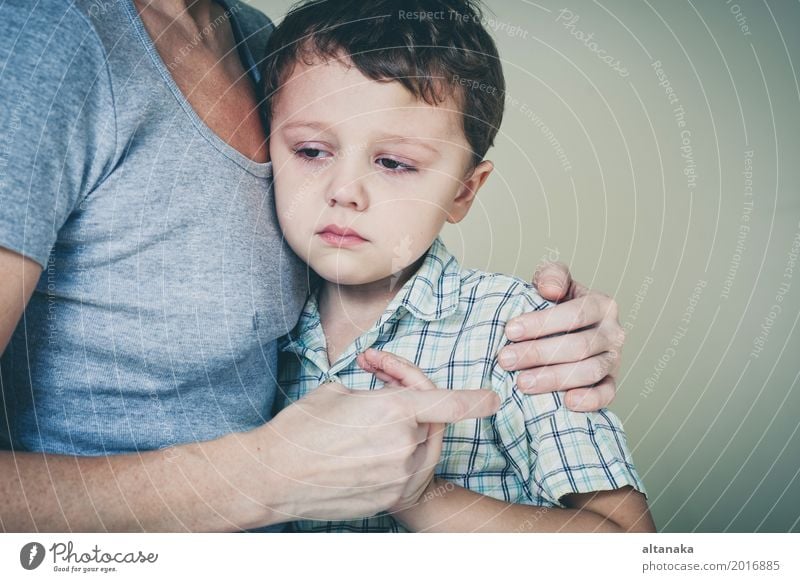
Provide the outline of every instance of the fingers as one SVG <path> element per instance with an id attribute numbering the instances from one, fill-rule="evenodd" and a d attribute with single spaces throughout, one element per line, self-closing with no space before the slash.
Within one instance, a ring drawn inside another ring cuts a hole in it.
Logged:
<path id="1" fill-rule="evenodd" d="M 498 355 L 498 362 L 505 370 L 521 370 L 541 366 L 578 362 L 592 357 L 607 351 L 618 353 L 618 344 L 610 338 L 608 331 L 601 327 L 595 327 L 583 331 L 518 343 L 511 346 L 506 346 Z"/>
<path id="2" fill-rule="evenodd" d="M 431 478 L 434 470 L 440 459 L 443 442 L 444 424 L 427 424 L 428 428 L 425 441 L 419 445 L 412 456 L 413 466 L 412 474 L 430 473 Z"/>
<path id="3" fill-rule="evenodd" d="M 616 377 L 618 372 L 620 357 L 618 352 L 605 352 L 575 363 L 544 366 L 522 371 L 517 377 L 517 386 L 519 390 L 527 394 L 536 394 L 590 386 L 600 382 L 607 376 Z"/>
<path id="4" fill-rule="evenodd" d="M 437 450 L 434 443 L 430 443 L 426 441 L 418 446 L 410 457 L 407 470 L 408 476 L 404 490 L 399 500 L 387 509 L 390 514 L 407 509 L 417 504 L 421 495 L 428 486 L 433 477 L 441 447 Z"/>
<path id="5" fill-rule="evenodd" d="M 558 333 L 573 331 L 597 324 L 606 319 L 616 321 L 618 313 L 616 302 L 611 298 L 596 292 L 591 292 L 585 295 L 554 306 L 548 309 L 527 313 L 509 320 L 506 326 L 506 336 L 513 341 L 528 340 Z"/>
<path id="6" fill-rule="evenodd" d="M 411 400 L 411 404 L 418 423 L 451 423 L 470 418 L 483 418 L 496 413 L 500 405 L 499 395 L 490 390 L 453 390 L 435 389 L 437 390 L 409 391 L 405 394 Z"/>
<path id="7" fill-rule="evenodd" d="M 572 281 L 571 275 L 569 269 L 564 263 L 558 262 L 548 262 L 537 267 L 533 279 L 533 284 L 537 289 L 540 295 L 546 299 L 553 301 L 559 301 L 568 297 Z"/>
<path id="8" fill-rule="evenodd" d="M 362 369 L 375 375 L 383 382 L 420 390 L 431 390 L 437 388 L 418 367 L 408 360 L 397 355 L 370 348 L 357 356 L 357 363 Z"/>
<path id="9" fill-rule="evenodd" d="M 595 386 L 589 387 L 577 388 L 567 391 L 564 398 L 564 402 L 568 409 L 578 412 L 592 412 L 608 406 L 614 399 L 616 395 L 616 382 L 613 378 L 609 376 Z"/>

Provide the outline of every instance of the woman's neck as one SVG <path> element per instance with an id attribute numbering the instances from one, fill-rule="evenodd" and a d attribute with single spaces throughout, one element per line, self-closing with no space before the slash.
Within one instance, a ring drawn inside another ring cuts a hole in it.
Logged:
<path id="1" fill-rule="evenodd" d="M 172 17 L 172 19 L 185 21 L 190 19 L 196 23 L 201 28 L 211 23 L 213 19 L 212 10 L 216 8 L 214 0 L 134 0 L 140 12 L 144 9 L 151 10 L 156 10 L 165 15 Z"/>

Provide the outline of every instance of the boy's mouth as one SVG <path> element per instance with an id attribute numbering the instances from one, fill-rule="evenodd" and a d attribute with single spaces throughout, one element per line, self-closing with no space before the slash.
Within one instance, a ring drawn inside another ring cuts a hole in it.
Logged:
<path id="1" fill-rule="evenodd" d="M 336 225 L 328 225 L 317 233 L 323 241 L 329 244 L 340 247 L 348 247 L 355 246 L 362 243 L 367 242 L 367 239 L 363 238 L 357 231 Z"/>

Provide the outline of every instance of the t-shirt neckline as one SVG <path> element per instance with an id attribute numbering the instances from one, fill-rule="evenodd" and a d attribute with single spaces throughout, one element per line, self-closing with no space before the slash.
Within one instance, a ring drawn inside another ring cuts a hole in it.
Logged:
<path id="1" fill-rule="evenodd" d="M 219 152 L 250 173 L 258 177 L 270 177 L 272 166 L 271 161 L 260 163 L 255 161 L 244 155 L 221 138 L 201 119 L 178 86 L 160 55 L 152 39 L 134 5 L 132 0 L 128 0 L 125 4 L 126 10 L 140 40 L 154 65 L 180 105 L 195 127 L 207 141 Z M 252 66 L 253 60 L 245 41 L 239 37 L 241 29 L 238 24 L 228 2 L 216 2 L 228 12 L 240 60 L 244 51 L 251 56 L 243 61 L 242 66 L 252 81 L 253 70 Z"/>

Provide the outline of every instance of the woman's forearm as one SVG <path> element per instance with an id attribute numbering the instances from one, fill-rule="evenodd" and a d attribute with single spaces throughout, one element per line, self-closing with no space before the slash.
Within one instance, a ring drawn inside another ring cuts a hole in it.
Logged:
<path id="1" fill-rule="evenodd" d="M 0 451 L 0 525 L 4 531 L 231 531 L 279 522 L 286 519 L 269 508 L 277 505 L 261 499 L 270 491 L 269 474 L 258 480 L 240 468 L 251 466 L 247 459 L 252 442 L 246 433 L 228 435 L 215 441 L 177 446 L 157 451 L 101 457 L 77 457 L 25 452 Z"/>

